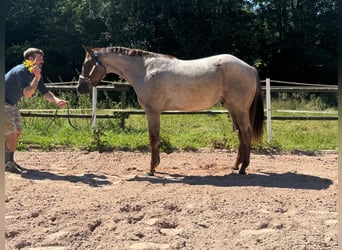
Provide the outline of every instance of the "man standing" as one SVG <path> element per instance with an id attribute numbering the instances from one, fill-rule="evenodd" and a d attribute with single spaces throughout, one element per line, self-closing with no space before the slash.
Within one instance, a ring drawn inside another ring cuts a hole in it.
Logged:
<path id="1" fill-rule="evenodd" d="M 21 116 L 17 106 L 17 104 L 21 97 L 30 98 L 38 88 L 44 99 L 61 107 L 65 107 L 68 102 L 56 97 L 52 92 L 47 90 L 41 75 L 42 66 L 44 62 L 44 54 L 42 50 L 35 48 L 30 48 L 24 51 L 24 62 L 12 68 L 5 76 L 5 152 L 5 170 L 14 173 L 23 173 L 27 171 L 18 165 L 14 160 L 14 153 L 16 150 L 18 140 L 22 130 L 21 123 Z"/>

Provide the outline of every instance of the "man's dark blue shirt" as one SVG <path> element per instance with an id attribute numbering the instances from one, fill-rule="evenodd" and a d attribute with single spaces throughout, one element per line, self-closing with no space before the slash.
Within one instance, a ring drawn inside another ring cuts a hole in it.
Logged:
<path id="1" fill-rule="evenodd" d="M 5 78 L 5 102 L 12 105 L 18 104 L 17 103 L 23 95 L 23 89 L 30 85 L 34 77 L 34 74 L 30 73 L 27 68 L 25 68 L 23 64 L 19 64 L 6 73 Z M 48 91 L 45 85 L 44 84 L 42 76 L 38 84 L 38 89 L 42 95 L 46 94 Z"/>

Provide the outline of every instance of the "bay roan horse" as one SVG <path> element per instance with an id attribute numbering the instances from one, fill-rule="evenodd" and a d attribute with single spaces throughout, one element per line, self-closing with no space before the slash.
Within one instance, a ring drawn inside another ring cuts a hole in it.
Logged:
<path id="1" fill-rule="evenodd" d="M 90 48 L 84 47 L 86 51 L 85 59 L 83 65 L 77 88 L 80 93 L 88 93 L 95 86 L 109 73 L 115 73 L 130 83 L 133 87 L 138 97 L 138 101 L 145 111 L 148 123 L 151 152 L 151 162 L 149 175 L 154 175 L 155 169 L 160 163 L 159 147 L 160 133 L 160 116 L 163 111 L 173 110 L 182 111 L 197 111 L 206 109 L 220 102 L 228 109 L 239 138 L 239 146 L 237 158 L 232 169 L 239 170 L 239 174 L 246 174 L 246 169 L 250 162 L 250 154 L 252 138 L 257 142 L 262 139 L 264 120 L 264 113 L 261 87 L 257 71 L 246 63 L 230 54 L 223 54 L 195 60 L 183 60 L 167 55 L 149 52 L 137 49 L 131 49 L 122 47 Z"/>

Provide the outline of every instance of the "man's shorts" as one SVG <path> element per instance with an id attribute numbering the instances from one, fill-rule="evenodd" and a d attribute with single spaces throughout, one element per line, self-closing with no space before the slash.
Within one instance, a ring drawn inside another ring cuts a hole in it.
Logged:
<path id="1" fill-rule="evenodd" d="M 5 135 L 6 135 L 18 132 L 17 131 L 22 129 L 22 126 L 21 115 L 16 105 L 11 105 L 6 103 L 5 106 Z"/>

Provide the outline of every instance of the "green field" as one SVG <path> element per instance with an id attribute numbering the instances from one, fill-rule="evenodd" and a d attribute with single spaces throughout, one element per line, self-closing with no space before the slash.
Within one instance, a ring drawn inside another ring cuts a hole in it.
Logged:
<path id="1" fill-rule="evenodd" d="M 120 120 L 112 118 L 108 119 L 98 119 L 96 130 L 91 129 L 91 119 L 72 118 L 70 122 L 80 129 L 76 130 L 68 123 L 67 118 L 43 118 L 23 117 L 23 130 L 18 149 L 23 150 L 33 147 L 49 150 L 62 147 L 67 148 L 80 148 L 86 150 L 145 150 L 149 148 L 148 131 L 145 115 L 131 115 L 126 120 L 124 129 L 120 127 Z M 190 115 L 162 115 L 161 122 L 161 150 L 166 151 L 177 149 L 184 149 L 188 150 L 202 148 L 236 149 L 238 145 L 237 135 L 233 128 L 230 118 L 225 115 L 205 115 L 194 114 Z M 336 150 L 338 146 L 338 120 L 332 120 L 314 121 L 310 120 L 272 120 L 272 141 L 268 144 L 266 122 L 262 145 L 253 145 L 253 149 L 269 149 L 286 151 L 291 150 L 307 150 L 311 151 L 322 150 Z M 294 98 L 278 98 L 272 100 L 272 116 L 337 116 L 337 108 L 326 105 L 327 101 L 319 97 L 305 96 Z M 35 96 L 32 100 L 24 100 L 19 104 L 20 108 L 40 109 L 49 108 L 54 112 L 54 106 L 45 102 L 39 97 Z M 108 113 L 108 107 L 114 107 L 119 105 L 106 97 L 99 105 L 98 115 Z M 91 96 L 79 96 L 77 105 L 72 106 L 72 108 L 83 108 L 90 107 Z M 309 110 L 306 114 L 297 110 Z M 310 113 L 318 110 L 326 113 Z M 66 113 L 66 109 L 57 111 L 61 113 Z M 72 113 L 80 113 L 80 111 L 72 111 Z M 82 111 L 87 114 L 92 111 Z M 216 109 L 223 109 L 217 105 Z M 68 100 L 75 98 L 69 96 Z M 282 112 L 277 110 L 287 110 Z"/>
<path id="2" fill-rule="evenodd" d="M 61 146 L 66 147 L 75 147 L 89 150 L 108 149 L 113 148 L 123 150 L 144 149 L 148 149 L 148 132 L 146 119 L 144 115 L 132 115 L 126 120 L 125 129 L 120 128 L 118 119 L 97 119 L 97 130 L 93 131 L 90 125 L 90 119 L 71 119 L 71 122 L 80 130 L 76 130 L 69 125 L 66 118 L 58 118 L 54 120 L 51 118 L 33 118 L 25 117 L 22 136 L 20 140 L 19 148 L 24 149 L 34 145 L 46 150 Z M 219 148 L 236 149 L 238 142 L 237 136 L 233 129 L 230 119 L 225 115 L 162 115 L 161 122 L 161 150 L 180 149 L 213 148 Z M 309 150 L 318 150 L 337 149 L 337 121 L 289 121 L 272 121 L 272 142 L 268 144 L 266 125 L 262 144 L 253 146 L 254 148 L 267 149 L 290 150 L 296 149 Z"/>

